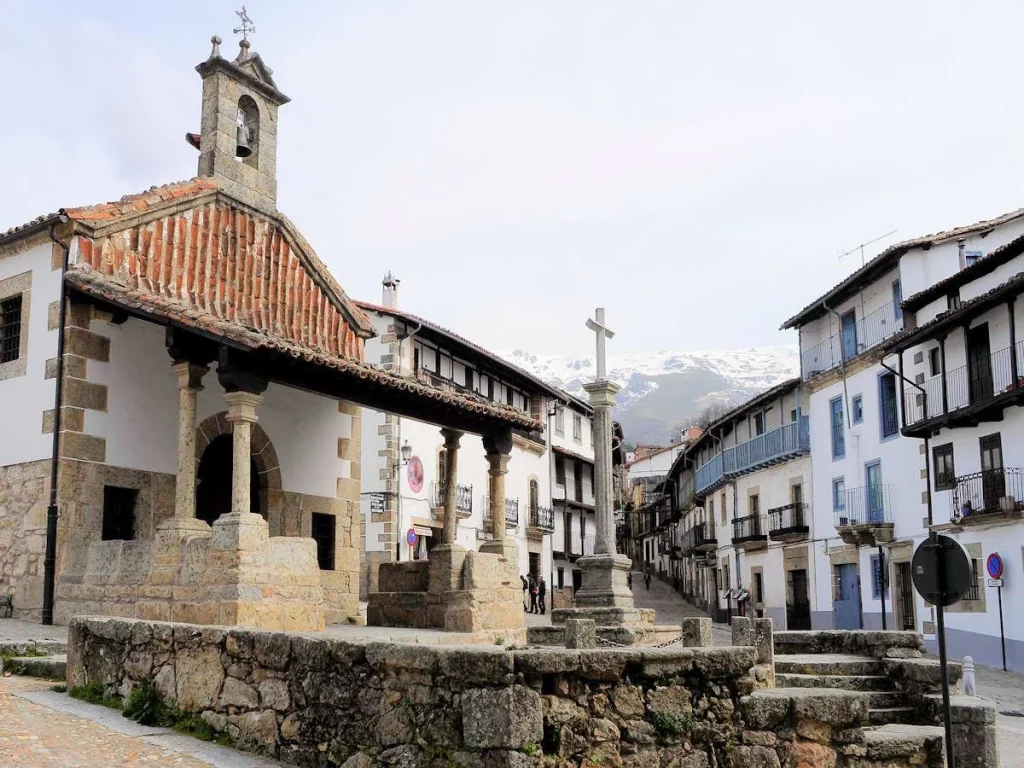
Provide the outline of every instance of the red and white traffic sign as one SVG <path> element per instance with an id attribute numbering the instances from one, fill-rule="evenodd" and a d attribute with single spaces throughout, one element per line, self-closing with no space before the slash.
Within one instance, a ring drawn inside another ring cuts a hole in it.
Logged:
<path id="1" fill-rule="evenodd" d="M 1000 555 L 994 551 L 988 557 L 986 561 L 986 567 L 989 577 L 994 580 L 1001 579 L 1003 572 L 1003 562 Z"/>

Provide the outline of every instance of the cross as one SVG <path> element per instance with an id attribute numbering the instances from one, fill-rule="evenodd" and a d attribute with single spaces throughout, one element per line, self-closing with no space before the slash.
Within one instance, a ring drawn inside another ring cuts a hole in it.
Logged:
<path id="1" fill-rule="evenodd" d="M 605 325 L 605 315 L 603 307 L 595 309 L 595 320 L 588 319 L 585 326 L 596 333 L 596 379 L 600 381 L 606 379 L 605 356 L 605 339 L 614 337 L 614 332 L 608 329 Z"/>
<path id="2" fill-rule="evenodd" d="M 240 11 L 235 12 L 240 19 L 241 25 L 233 30 L 234 34 L 242 34 L 245 41 L 249 33 L 254 33 L 256 29 L 244 5 L 243 5 Z"/>

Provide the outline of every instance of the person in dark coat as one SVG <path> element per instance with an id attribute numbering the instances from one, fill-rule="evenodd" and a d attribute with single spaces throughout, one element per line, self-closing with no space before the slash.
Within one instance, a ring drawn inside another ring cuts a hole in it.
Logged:
<path id="1" fill-rule="evenodd" d="M 528 590 L 529 585 L 526 577 L 521 574 L 521 580 L 523 595 L 523 603 L 524 613 L 528 610 L 527 596 Z"/>
<path id="2" fill-rule="evenodd" d="M 627 572 L 627 585 L 631 592 L 632 591 L 633 583 L 632 571 Z"/>
<path id="3" fill-rule="evenodd" d="M 546 613 L 546 596 L 547 588 L 546 581 L 543 575 L 540 578 L 538 585 L 538 601 L 540 614 L 543 615 Z"/>
<path id="4" fill-rule="evenodd" d="M 644 582 L 647 590 L 650 591 L 651 577 L 650 572 L 646 570 L 644 577 Z"/>
<path id="5" fill-rule="evenodd" d="M 529 613 L 536 614 L 538 611 L 537 596 L 538 598 L 538 586 L 535 577 L 531 574 L 529 577 L 529 588 L 530 602 Z"/>

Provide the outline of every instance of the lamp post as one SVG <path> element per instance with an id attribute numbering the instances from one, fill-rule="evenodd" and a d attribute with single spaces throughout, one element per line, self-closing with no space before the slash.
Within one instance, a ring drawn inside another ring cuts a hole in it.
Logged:
<path id="1" fill-rule="evenodd" d="M 402 518 L 401 469 L 409 464 L 413 453 L 413 450 L 406 439 L 400 449 L 400 461 L 395 464 L 394 469 L 394 476 L 396 484 L 397 508 L 398 518 L 396 526 L 399 532 L 399 536 L 396 542 L 396 561 L 400 561 Z M 412 557 L 410 552 L 410 559 L 414 559 Z"/>

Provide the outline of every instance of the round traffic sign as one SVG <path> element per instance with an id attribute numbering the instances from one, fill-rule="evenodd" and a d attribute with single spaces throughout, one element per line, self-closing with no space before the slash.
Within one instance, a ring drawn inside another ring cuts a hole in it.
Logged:
<path id="1" fill-rule="evenodd" d="M 970 558 L 963 546 L 951 537 L 934 534 L 919 545 L 913 556 L 912 565 L 912 579 L 917 592 L 929 603 L 939 606 L 948 606 L 959 602 L 973 583 L 973 573 Z"/>
<path id="2" fill-rule="evenodd" d="M 986 561 L 986 567 L 989 577 L 993 579 L 1001 579 L 1003 572 L 1003 562 L 1000 555 L 994 552 L 989 555 Z"/>
<path id="3" fill-rule="evenodd" d="M 417 534 L 414 528 L 410 528 L 407 532 L 407 543 L 411 546 L 415 546 L 417 539 Z"/>

